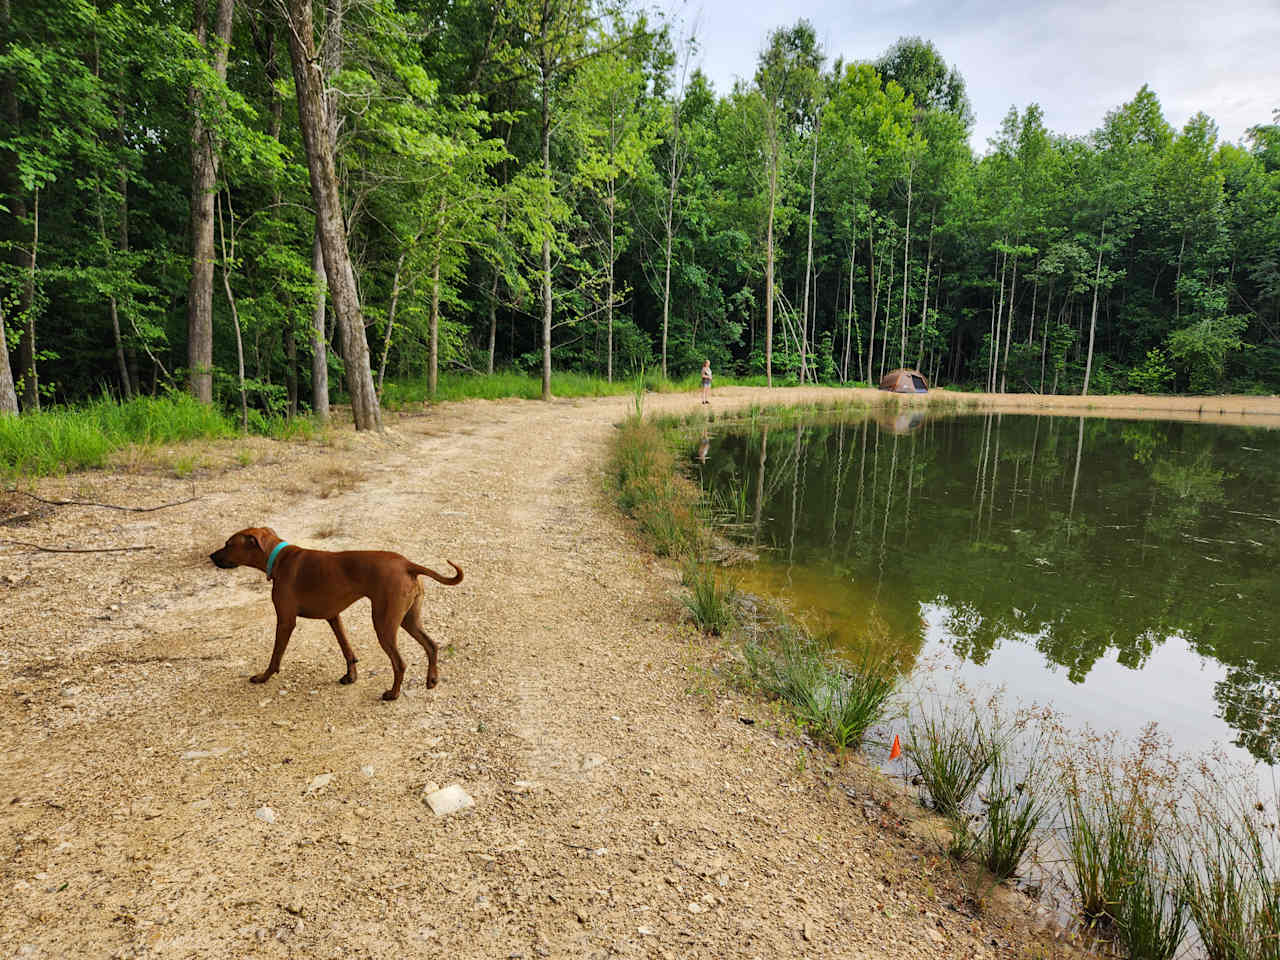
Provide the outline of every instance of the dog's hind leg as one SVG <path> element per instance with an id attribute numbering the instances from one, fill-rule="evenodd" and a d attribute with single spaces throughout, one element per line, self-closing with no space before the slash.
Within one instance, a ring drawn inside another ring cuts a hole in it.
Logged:
<path id="1" fill-rule="evenodd" d="M 401 622 L 401 626 L 422 645 L 428 656 L 429 664 L 426 685 L 428 689 L 435 687 L 438 682 L 438 649 L 437 645 L 424 630 L 420 622 L 421 593 L 418 593 Z"/>
<path id="2" fill-rule="evenodd" d="M 390 660 L 394 675 L 392 687 L 381 696 L 384 701 L 392 701 L 398 698 L 405 671 L 405 662 L 398 649 L 397 638 L 397 614 L 395 610 L 384 606 L 373 610 L 373 623 L 380 645 Z"/>
<path id="3" fill-rule="evenodd" d="M 357 678 L 356 658 L 347 638 L 340 616 L 335 616 L 327 621 L 332 628 L 347 666 L 346 674 L 337 681 L 342 684 L 350 684 L 355 682 Z"/>

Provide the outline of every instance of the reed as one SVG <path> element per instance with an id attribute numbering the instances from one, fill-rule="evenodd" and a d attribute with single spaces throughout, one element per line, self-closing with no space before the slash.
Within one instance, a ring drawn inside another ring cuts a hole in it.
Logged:
<path id="1" fill-rule="evenodd" d="M 734 584 L 718 572 L 714 564 L 706 563 L 690 563 L 684 571 L 683 584 L 689 588 L 690 594 L 684 598 L 684 603 L 694 622 L 702 632 L 718 636 L 726 635 L 734 624 L 734 603 L 737 593 Z"/>

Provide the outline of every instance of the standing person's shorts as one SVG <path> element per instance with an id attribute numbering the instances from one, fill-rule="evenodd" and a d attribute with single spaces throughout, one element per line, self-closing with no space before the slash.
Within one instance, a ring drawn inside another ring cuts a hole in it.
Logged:
<path id="1" fill-rule="evenodd" d="M 708 387 L 711 385 L 712 381 L 710 378 L 703 378 L 701 382 L 703 387 Z"/>

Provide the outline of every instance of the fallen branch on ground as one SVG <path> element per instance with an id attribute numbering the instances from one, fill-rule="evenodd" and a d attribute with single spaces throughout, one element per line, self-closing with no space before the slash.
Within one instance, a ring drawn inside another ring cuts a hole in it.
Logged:
<path id="1" fill-rule="evenodd" d="M 20 494 L 44 504 L 55 506 L 75 505 L 100 507 L 122 511 L 143 513 L 156 511 L 193 502 L 202 498 L 196 495 L 186 499 L 149 507 L 141 507 L 125 505 L 119 505 L 83 500 L 48 500 L 16 488 L 10 488 L 7 492 Z"/>
<path id="2" fill-rule="evenodd" d="M 77 554 L 90 553 L 119 552 L 141 551 L 155 549 L 150 545 L 103 548 L 54 548 L 17 540 L 3 539 L 0 543 L 6 543 L 26 547 L 40 552 Z"/>

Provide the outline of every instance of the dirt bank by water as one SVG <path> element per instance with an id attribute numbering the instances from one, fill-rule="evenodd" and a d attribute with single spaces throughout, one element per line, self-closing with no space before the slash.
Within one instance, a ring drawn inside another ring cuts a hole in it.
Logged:
<path id="1" fill-rule="evenodd" d="M 631 397 L 588 401 L 455 403 L 397 420 L 384 438 L 336 431 L 329 446 L 240 441 L 207 448 L 194 480 L 126 470 L 41 481 L 39 495 L 149 506 L 197 494 L 197 501 L 146 514 L 87 507 L 41 507 L 16 495 L 0 496 L 0 539 L 63 549 L 145 547 L 116 553 L 50 553 L 0 541 L 0 955 L 25 957 L 456 956 L 1024 957 L 1065 953 L 1024 900 L 954 868 L 911 822 L 911 804 L 855 761 L 843 765 L 797 740 L 771 708 L 723 689 L 711 669 L 722 652 L 682 624 L 678 571 L 644 553 L 603 493 L 600 465 L 614 424 L 631 410 Z M 440 569 L 448 557 L 467 571 L 460 588 L 428 586 L 423 622 L 445 649 L 439 688 L 424 689 L 425 658 L 406 636 L 407 688 L 398 703 L 380 702 L 390 674 L 361 602 L 345 618 L 362 668 L 358 684 L 337 686 L 344 664 L 325 623 L 300 622 L 279 677 L 264 687 L 245 682 L 267 660 L 273 623 L 268 585 L 258 571 L 217 571 L 206 557 L 231 531 L 251 524 L 270 525 L 289 541 L 319 548 L 389 548 Z M 849 390 L 716 390 L 713 406 L 848 398 Z M 477 801 L 474 809 L 438 820 L 421 799 L 429 784 L 459 784 Z M 646 411 L 697 412 L 696 395 L 649 396 Z M 1280 400 L 1246 398 L 1252 418 L 1274 424 Z M 1089 413 L 1130 408 L 1096 397 Z"/>

